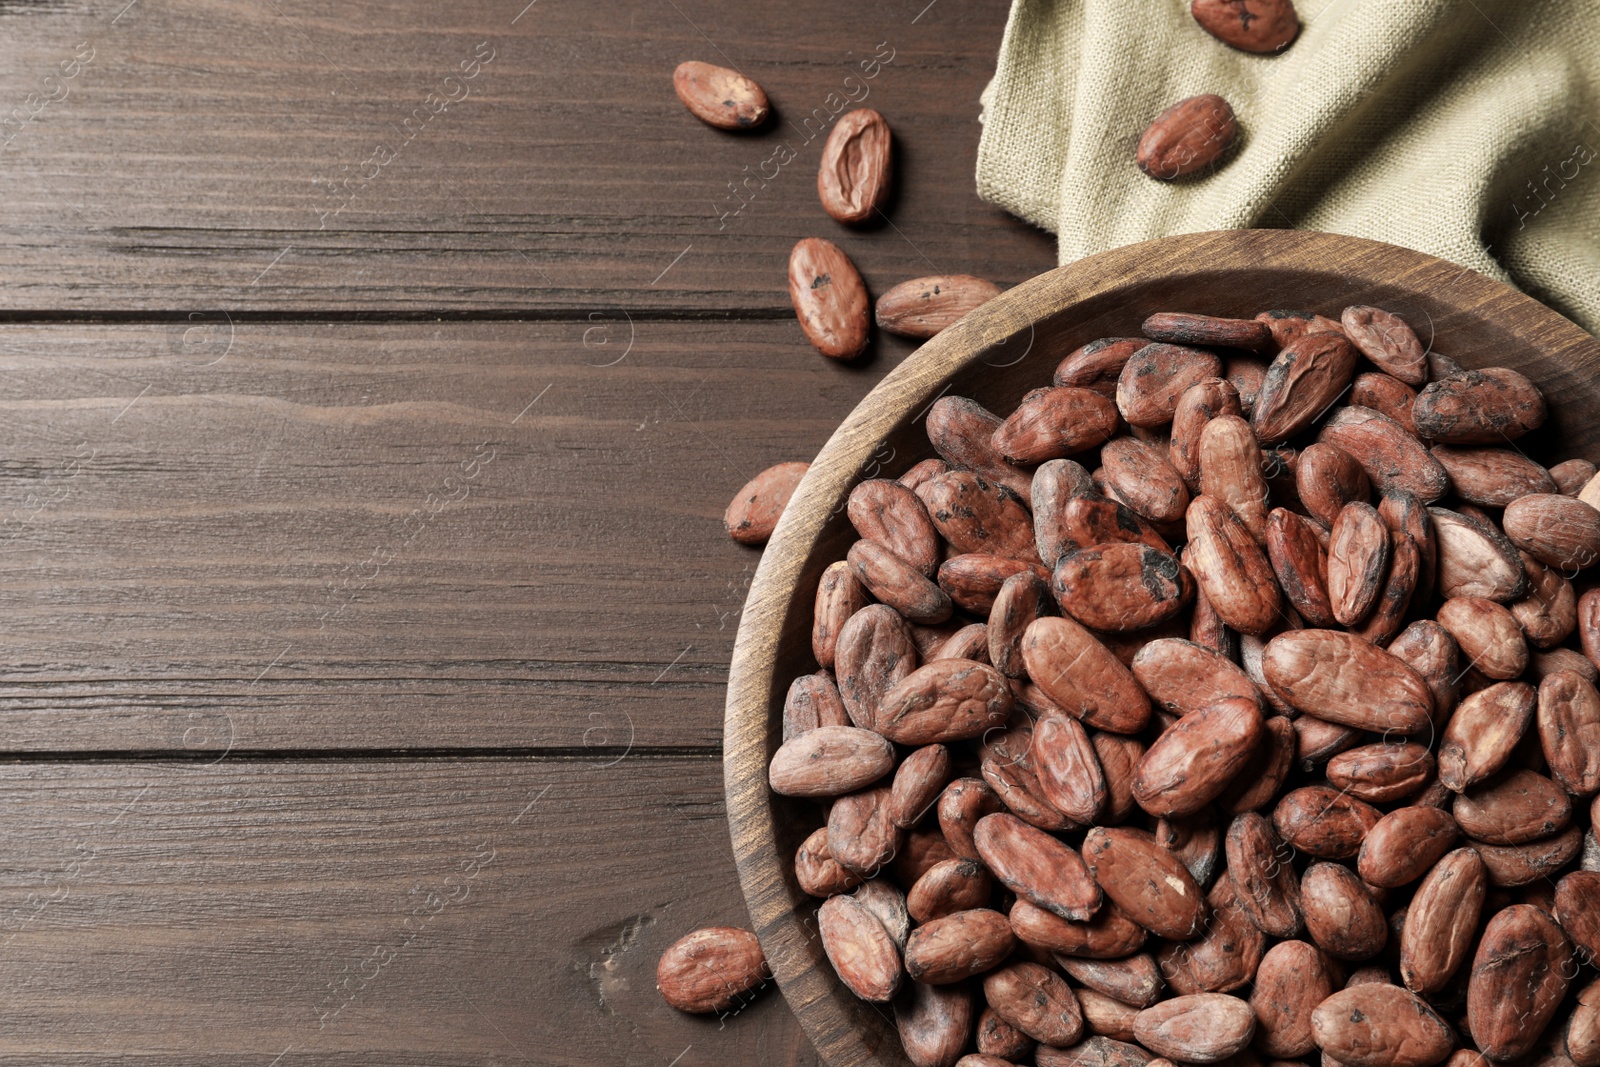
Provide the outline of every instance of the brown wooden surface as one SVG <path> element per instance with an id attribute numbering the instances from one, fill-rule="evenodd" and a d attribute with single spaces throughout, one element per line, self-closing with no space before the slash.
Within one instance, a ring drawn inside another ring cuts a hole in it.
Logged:
<path id="1" fill-rule="evenodd" d="M 1557 314 L 1507 286 L 1422 253 L 1351 237 L 1290 231 L 1235 231 L 1174 237 L 1099 254 L 1031 281 L 983 306 L 924 346 L 917 360 L 897 367 L 847 420 L 818 456 L 785 512 L 753 581 L 729 679 L 725 772 L 740 877 L 772 969 L 817 1049 L 831 1067 L 905 1066 L 892 1024 L 872 1011 L 837 979 L 812 932 L 815 902 L 796 886 L 791 870 L 794 847 L 819 824 L 814 803 L 775 796 L 768 790 L 764 768 L 780 742 L 782 697 L 794 676 L 817 669 L 810 650 L 811 607 L 817 580 L 825 566 L 843 556 L 854 534 L 837 506 L 888 446 L 897 456 L 889 475 L 932 453 L 917 415 L 942 392 L 974 397 L 994 411 L 1010 411 L 1027 390 L 1048 379 L 1058 354 L 1100 336 L 1133 334 L 1148 314 L 1176 308 L 1226 316 L 1249 316 L 1265 309 L 1291 307 L 1332 314 L 1351 304 L 1371 304 L 1399 312 L 1444 352 L 1468 366 L 1509 365 L 1532 377 L 1552 400 L 1552 418 L 1539 437 L 1561 439 L 1561 456 L 1600 460 L 1600 401 L 1593 387 L 1600 370 L 1600 342 Z M 1538 437 L 1518 443 L 1537 450 Z"/>
<path id="2" fill-rule="evenodd" d="M 757 554 L 724 538 L 719 515 L 737 486 L 772 461 L 808 457 L 911 344 L 880 338 L 861 366 L 832 365 L 805 346 L 786 299 L 785 256 L 797 238 L 823 234 L 845 245 L 877 292 L 914 274 L 970 270 L 1012 285 L 1053 265 L 1053 242 L 972 195 L 979 95 L 1000 42 L 1005 4 L 753 5 L 714 0 L 315 5 L 299 0 L 0 1 L 0 754 L 0 1062 L 23 1064 L 706 1065 L 819 1062 L 783 1000 L 770 988 L 734 1020 L 692 1019 L 666 1008 L 652 988 L 655 958 L 675 937 L 704 924 L 749 922 L 729 848 L 719 760 L 727 663 Z M 892 122 L 900 175 L 888 222 L 849 232 L 822 215 L 814 191 L 821 142 L 804 121 L 869 57 L 894 55 L 856 88 Z M 686 58 L 735 63 L 766 84 L 781 122 L 751 137 L 701 127 L 671 94 L 671 69 Z M 736 216 L 727 189 L 788 143 L 796 155 Z M 426 900 L 487 846 L 496 860 L 426 923 Z M 459 98 L 424 123 L 404 121 L 436 90 Z M 395 157 L 361 176 L 379 142 Z"/>

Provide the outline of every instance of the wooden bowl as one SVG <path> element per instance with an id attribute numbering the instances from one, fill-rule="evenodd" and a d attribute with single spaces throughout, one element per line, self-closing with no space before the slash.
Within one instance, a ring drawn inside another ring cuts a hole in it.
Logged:
<path id="1" fill-rule="evenodd" d="M 831 1067 L 906 1064 L 888 1006 L 867 1004 L 850 993 L 834 975 L 815 933 L 815 901 L 798 888 L 791 869 L 796 848 L 822 821 L 818 804 L 775 796 L 767 787 L 766 764 L 780 742 L 782 704 L 790 681 L 817 668 L 809 646 L 813 599 L 819 576 L 856 538 L 842 507 L 852 487 L 864 478 L 896 476 L 933 453 L 920 422 L 929 405 L 946 393 L 974 398 L 1003 418 L 1029 389 L 1049 384 L 1057 362 L 1075 347 L 1102 336 L 1136 336 L 1144 317 L 1162 310 L 1245 317 L 1273 308 L 1305 309 L 1336 318 L 1349 304 L 1375 305 L 1401 314 L 1424 341 L 1469 367 L 1499 365 L 1516 368 L 1541 386 L 1552 405 L 1550 425 L 1518 445 L 1548 460 L 1580 457 L 1600 461 L 1600 398 L 1595 391 L 1600 342 L 1554 311 L 1501 283 L 1432 256 L 1372 241 L 1315 232 L 1262 230 L 1214 232 L 1160 239 L 1106 252 L 1039 276 L 999 296 L 932 340 L 885 378 L 848 417 L 814 459 L 763 555 L 745 606 L 732 659 L 725 719 L 725 782 L 734 853 L 754 925 L 779 986 L 822 1058 Z"/>

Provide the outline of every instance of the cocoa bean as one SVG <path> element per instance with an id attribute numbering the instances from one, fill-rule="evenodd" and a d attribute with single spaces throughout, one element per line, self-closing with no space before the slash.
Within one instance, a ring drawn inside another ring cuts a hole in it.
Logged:
<path id="1" fill-rule="evenodd" d="M 708 927 L 693 932 L 678 940 L 661 955 L 656 972 L 657 989 L 668 1003 L 679 1010 L 692 1013 L 710 1013 L 726 1011 L 770 977 L 762 949 L 755 935 L 749 931 L 730 927 Z"/>
<path id="2" fill-rule="evenodd" d="M 1075 386 L 1090 389 L 1111 400 L 1116 400 L 1117 384 L 1124 367 L 1132 355 L 1149 344 L 1146 338 L 1107 337 L 1090 342 L 1068 354 L 1057 367 L 1052 382 L 1058 386 Z"/>
<path id="3" fill-rule="evenodd" d="M 1116 397 L 1117 406 L 1124 419 L 1132 426 L 1150 428 L 1162 426 L 1172 421 L 1179 399 L 1188 388 L 1204 379 L 1218 377 L 1223 365 L 1215 354 L 1203 350 L 1153 342 L 1139 349 L 1129 357 L 1119 376 Z"/>
<path id="4" fill-rule="evenodd" d="M 1208 909 L 1197 884 L 1182 863 L 1159 846 L 1150 834 L 1128 828 L 1093 827 L 1085 837 L 1082 855 L 1092 877 L 1129 918 L 1159 936 L 1181 941 L 1195 937 L 1201 930 Z"/>
<path id="5" fill-rule="evenodd" d="M 903 976 L 900 953 L 891 935 L 871 910 L 851 896 L 833 896 L 824 902 L 817 914 L 817 926 L 825 952 L 836 973 L 849 989 L 864 1001 L 887 1002 L 898 992 Z"/>
<path id="6" fill-rule="evenodd" d="M 1269 367 L 1252 415 L 1252 425 L 1259 440 L 1264 444 L 1277 444 L 1293 436 L 1322 416 L 1350 384 L 1358 358 L 1357 350 L 1342 333 L 1312 333 L 1292 341 L 1282 349 Z"/>
<path id="7" fill-rule="evenodd" d="M 1324 859 L 1348 859 L 1356 856 L 1362 841 L 1379 819 L 1379 813 L 1370 805 L 1325 786 L 1312 785 L 1293 790 L 1279 800 L 1272 817 L 1274 827 L 1285 841 L 1296 849 Z"/>
<path id="8" fill-rule="evenodd" d="M 915 982 L 928 985 L 947 985 L 990 969 L 1009 954 L 1016 941 L 1006 917 L 999 912 L 980 908 L 944 916 L 919 926 L 912 931 L 904 953 L 905 971 Z"/>
<path id="9" fill-rule="evenodd" d="M 1345 308 L 1341 315 L 1341 325 L 1348 338 L 1368 359 L 1384 371 L 1408 385 L 1421 386 L 1428 381 L 1428 369 L 1424 348 L 1409 325 L 1399 316 L 1375 307 L 1357 305 Z"/>
<path id="10" fill-rule="evenodd" d="M 737 71 L 698 61 L 685 61 L 674 70 L 674 90 L 690 112 L 707 124 L 724 130 L 753 130 L 763 125 L 770 113 L 770 105 L 766 94 L 758 84 Z"/>
<path id="11" fill-rule="evenodd" d="M 1098 393 L 1081 387 L 1056 387 L 1033 390 L 1026 395 L 1013 413 L 995 431 L 991 439 L 992 447 L 1011 463 L 1034 464 L 1075 454 L 1107 442 L 1118 428 L 1119 416 L 1115 403 Z"/>
<path id="12" fill-rule="evenodd" d="M 1396 888 L 1421 878 L 1453 847 L 1460 834 L 1459 827 L 1449 812 L 1429 807 L 1401 807 L 1381 817 L 1361 845 L 1356 868 L 1364 882 L 1380 888 Z"/>
<path id="13" fill-rule="evenodd" d="M 1212 93 L 1183 99 L 1170 106 L 1155 118 L 1140 138 L 1135 159 L 1140 169 L 1149 176 L 1163 180 L 1173 180 L 1203 169 L 1217 160 L 1231 145 L 1237 135 L 1238 125 L 1233 110 L 1225 99 Z"/>
<path id="14" fill-rule="evenodd" d="M 1352 1067 L 1429 1067 L 1448 1058 L 1455 1041 L 1450 1027 L 1424 1000 L 1405 988 L 1381 983 L 1370 983 L 1336 992 L 1312 1012 L 1312 1034 L 1326 1059 Z"/>
<path id="15" fill-rule="evenodd" d="M 810 467 L 805 462 L 786 462 L 777 464 L 760 472 L 742 487 L 727 507 L 723 521 L 729 536 L 740 544 L 761 545 L 769 539 L 798 484 Z"/>
<path id="16" fill-rule="evenodd" d="M 1020 897 L 1069 921 L 1087 922 L 1101 905 L 1101 891 L 1089 874 L 1082 857 L 1069 846 L 1009 814 L 997 813 L 986 816 L 978 822 L 974 835 L 974 842 L 982 860 L 997 878 Z"/>
<path id="17" fill-rule="evenodd" d="M 1464 372 L 1460 375 L 1433 382 L 1422 389 L 1413 408 L 1413 419 L 1421 436 L 1439 442 L 1454 444 L 1494 444 L 1515 439 L 1544 424 L 1547 412 L 1544 397 L 1528 378 L 1508 368 L 1495 367 Z"/>
<path id="18" fill-rule="evenodd" d="M 865 284 L 851 260 L 837 245 L 820 238 L 804 238 L 795 245 L 789 260 L 789 287 L 792 302 L 801 327 L 813 347 L 829 358 L 844 360 L 854 359 L 866 350 L 870 334 L 869 301 Z"/>
<path id="19" fill-rule="evenodd" d="M 1566 993 L 1571 975 L 1571 946 L 1562 930 L 1543 910 L 1527 905 L 1513 905 L 1496 914 L 1487 924 L 1474 957 L 1467 998 L 1467 1026 L 1479 1050 L 1491 1060 L 1504 1061 L 1521 1057 L 1533 1048 Z"/>

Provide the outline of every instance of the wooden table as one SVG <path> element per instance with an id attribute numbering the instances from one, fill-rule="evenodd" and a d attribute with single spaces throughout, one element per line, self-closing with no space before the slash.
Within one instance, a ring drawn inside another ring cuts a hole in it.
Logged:
<path id="1" fill-rule="evenodd" d="M 775 992 L 726 1023 L 677 1015 L 653 991 L 660 949 L 697 925 L 745 922 L 724 824 L 719 746 L 726 664 L 757 555 L 723 536 L 719 515 L 734 490 L 764 465 L 811 454 L 909 344 L 882 337 L 859 366 L 835 366 L 808 349 L 786 298 L 785 255 L 799 236 L 839 240 L 877 292 L 916 274 L 971 271 L 1009 285 L 1052 266 L 1052 242 L 973 195 L 977 103 L 1002 33 L 1005 5 L 942 3 L 500 0 L 401 5 L 290 0 L 0 0 L 0 680 L 0 1062 L 21 1064 L 336 1065 L 811 1063 L 815 1057 Z M 814 190 L 822 127 L 863 99 L 894 125 L 900 178 L 888 223 L 849 232 L 822 215 Z M 671 92 L 671 69 L 688 57 L 738 65 L 769 89 L 779 121 L 758 136 L 723 135 L 692 120 Z"/>

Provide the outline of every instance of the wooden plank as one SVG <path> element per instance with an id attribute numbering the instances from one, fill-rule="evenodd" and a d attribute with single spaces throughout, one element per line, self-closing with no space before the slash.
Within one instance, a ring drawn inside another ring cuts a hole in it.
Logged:
<path id="1" fill-rule="evenodd" d="M 764 989 L 741 1015 L 724 1021 L 683 1016 L 661 1002 L 652 982 L 657 956 L 674 939 L 703 924 L 748 925 L 729 855 L 718 760 L 633 758 L 606 768 L 579 761 L 484 760 L 63 764 L 0 767 L 6 841 L 0 876 L 0 1063 L 53 1065 L 110 1063 L 430 1065 L 815 1063 L 776 989 Z"/>
<path id="2" fill-rule="evenodd" d="M 622 319 L 572 323 L 237 325 L 10 326 L 0 330 L 0 592 L 5 671 L 0 680 L 0 748 L 10 751 L 537 748 L 715 745 L 720 741 L 725 674 L 744 594 L 760 554 L 725 538 L 720 514 L 739 485 L 773 461 L 809 458 L 877 377 L 818 357 L 791 322 L 637 322 Z M 901 343 L 883 350 L 880 365 L 907 351 Z"/>
<path id="3" fill-rule="evenodd" d="M 1006 7 L 906 0 L 874 6 L 835 0 L 803 5 L 687 0 L 645 5 L 473 0 L 447 5 L 342 4 L 334 13 L 308 0 L 232 3 L 215 0 L 92 0 L 86 4 L 6 4 L 0 52 L 0 280 L 0 311 L 210 308 L 413 312 L 523 309 L 573 314 L 611 308 L 788 311 L 783 260 L 796 237 L 819 234 L 841 240 L 877 291 L 913 275 L 967 271 L 1012 284 L 1053 265 L 1052 240 L 975 198 L 978 94 L 991 73 Z M 850 232 L 824 216 L 814 194 L 817 160 L 833 115 L 858 102 L 881 109 L 894 127 L 899 176 L 887 223 Z M 765 132 L 741 136 L 714 131 L 690 117 L 671 91 L 671 70 L 689 57 L 736 64 L 767 87 L 778 116 Z"/>

